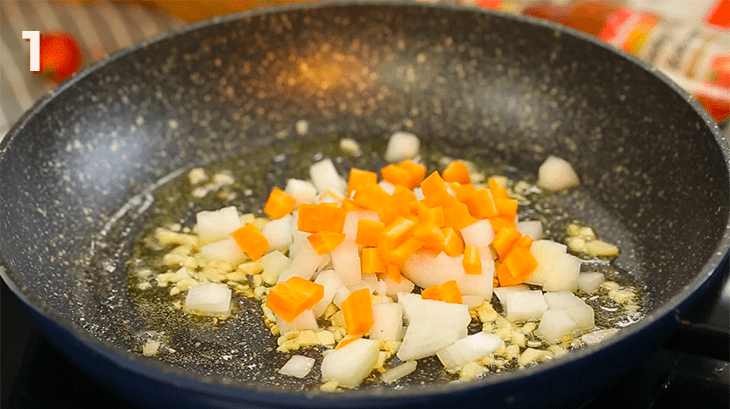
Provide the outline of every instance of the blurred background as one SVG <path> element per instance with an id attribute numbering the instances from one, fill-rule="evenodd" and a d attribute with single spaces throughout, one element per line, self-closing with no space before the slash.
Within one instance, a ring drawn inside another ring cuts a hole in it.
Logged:
<path id="1" fill-rule="evenodd" d="M 4 136 L 9 129 L 33 103 L 75 72 L 101 58 L 127 46 L 180 26 L 215 16 L 261 7 L 274 7 L 297 0 L 150 0 L 146 1 L 82 0 L 1 0 L 0 8 L 0 137 Z M 531 15 L 563 24 L 591 34 L 627 51 L 656 66 L 695 96 L 719 123 L 727 124 L 730 116 L 730 0 L 451 0 L 465 5 Z M 40 72 L 31 72 L 29 65 L 30 42 L 23 38 L 22 31 L 40 31 Z"/>

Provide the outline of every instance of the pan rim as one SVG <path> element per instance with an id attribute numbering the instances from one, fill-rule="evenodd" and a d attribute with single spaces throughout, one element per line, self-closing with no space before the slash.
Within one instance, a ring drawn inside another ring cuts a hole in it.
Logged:
<path id="1" fill-rule="evenodd" d="M 708 283 L 727 254 L 730 247 L 730 225 L 727 220 L 725 229 L 713 254 L 694 277 L 673 296 L 637 323 L 620 331 L 616 336 L 595 346 L 586 347 L 558 360 L 470 382 L 431 385 L 427 388 L 418 387 L 395 391 L 376 389 L 385 393 L 373 393 L 373 389 L 363 389 L 334 394 L 319 391 L 305 392 L 291 391 L 271 386 L 202 375 L 135 354 L 94 337 L 60 314 L 52 310 L 42 299 L 16 283 L 13 271 L 6 259 L 0 253 L 0 275 L 14 293 L 28 306 L 41 315 L 49 318 L 74 337 L 102 352 L 116 364 L 159 382 L 197 391 L 212 396 L 223 397 L 253 402 L 284 403 L 303 396 L 315 399 L 297 402 L 306 405 L 318 404 L 317 400 L 338 401 L 345 405 L 359 401 L 385 403 L 385 401 L 417 397 L 427 398 L 465 390 L 476 390 L 494 385 L 512 382 L 542 374 L 573 363 L 628 340 L 642 332 L 670 314 Z M 17 139 L 22 130 L 49 102 L 100 68 L 149 45 L 210 26 L 263 15 L 284 13 L 292 11 L 354 7 L 399 7 L 444 9 L 493 15 L 522 24 L 536 25 L 586 41 L 634 64 L 653 75 L 684 99 L 703 120 L 714 137 L 727 166 L 730 161 L 730 147 L 718 126 L 697 101 L 664 74 L 637 58 L 584 33 L 550 22 L 522 15 L 516 15 L 457 4 L 404 2 L 396 0 L 382 0 L 343 2 L 335 0 L 318 3 L 307 3 L 257 9 L 221 16 L 177 28 L 134 44 L 90 65 L 59 86 L 54 91 L 35 103 L 11 128 L 0 143 L 0 161 L 3 160 L 7 146 Z"/>

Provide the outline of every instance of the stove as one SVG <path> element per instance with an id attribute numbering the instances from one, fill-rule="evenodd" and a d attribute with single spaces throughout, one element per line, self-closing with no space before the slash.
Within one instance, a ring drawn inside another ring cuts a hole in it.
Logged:
<path id="1" fill-rule="evenodd" d="M 647 360 L 636 367 L 614 386 L 583 404 L 580 409 L 636 408 L 641 409 L 727 409 L 730 405 L 730 365 L 727 361 L 728 351 L 713 349 L 713 338 L 730 338 L 730 276 L 727 265 L 717 279 L 686 316 L 688 320 Z M 85 375 L 50 344 L 39 332 L 30 317 L 3 282 L 0 297 L 0 355 L 1 373 L 0 406 L 4 409 L 82 409 L 86 408 L 131 409 L 136 408 L 110 392 Z M 711 355 L 721 359 L 708 358 L 695 352 Z"/>

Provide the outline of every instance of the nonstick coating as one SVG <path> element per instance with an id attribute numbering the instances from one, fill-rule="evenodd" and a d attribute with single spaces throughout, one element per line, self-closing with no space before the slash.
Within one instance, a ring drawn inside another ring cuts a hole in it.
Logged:
<path id="1" fill-rule="evenodd" d="M 433 140 L 445 141 L 456 149 L 481 150 L 507 164 L 533 174 L 548 154 L 560 155 L 574 165 L 583 182 L 581 188 L 562 197 L 562 202 L 623 250 L 616 263 L 648 285 L 651 300 L 646 318 L 609 342 L 552 363 L 464 385 L 413 386 L 403 390 L 365 390 L 338 394 L 339 399 L 421 397 L 479 388 L 550 373 L 606 348 L 626 342 L 680 305 L 704 286 L 728 249 L 729 188 L 726 143 L 708 115 L 680 89 L 638 61 L 571 30 L 535 20 L 455 6 L 354 3 L 342 5 L 303 6 L 248 13 L 205 22 L 120 53 L 77 76 L 33 108 L 8 135 L 0 149 L 0 253 L 6 281 L 33 310 L 70 330 L 74 337 L 125 362 L 184 378 L 279 395 L 292 394 L 261 383 L 223 378 L 193 363 L 175 368 L 130 353 L 132 334 L 144 329 L 124 290 L 126 283 L 124 263 L 148 202 L 151 187 L 192 167 L 214 162 L 231 154 L 282 141 L 337 136 L 384 140 L 394 131 L 406 130 L 419 136 L 426 147 Z M 270 347 L 271 336 L 252 323 L 249 347 L 258 352 Z M 295 124 L 301 119 L 309 123 L 307 135 L 298 135 Z M 241 363 L 258 363 L 256 354 L 248 354 Z"/>

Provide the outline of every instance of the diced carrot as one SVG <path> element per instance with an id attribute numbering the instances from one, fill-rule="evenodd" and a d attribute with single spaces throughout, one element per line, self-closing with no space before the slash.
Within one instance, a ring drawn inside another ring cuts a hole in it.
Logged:
<path id="1" fill-rule="evenodd" d="M 412 204 L 418 202 L 414 193 L 408 188 L 398 185 L 391 196 L 391 199 L 388 205 L 393 207 L 397 216 L 403 216 L 405 217 L 413 213 L 416 216 L 416 212 L 412 212 Z"/>
<path id="2" fill-rule="evenodd" d="M 274 219 L 278 219 L 285 216 L 293 211 L 296 205 L 296 201 L 294 198 L 277 187 L 274 187 L 271 192 L 264 208 L 264 213 Z"/>
<path id="3" fill-rule="evenodd" d="M 364 247 L 361 252 L 361 270 L 363 274 L 386 273 L 387 269 L 385 262 L 383 260 L 379 250 L 373 247 Z"/>
<path id="4" fill-rule="evenodd" d="M 399 217 L 389 224 L 387 224 L 383 231 L 382 231 L 378 240 L 378 247 L 385 251 L 386 254 L 406 240 L 410 236 L 412 231 L 415 227 L 416 223 L 404 217 Z"/>
<path id="5" fill-rule="evenodd" d="M 482 274 L 482 268 L 480 256 L 478 247 L 473 245 L 466 245 L 464 251 L 464 257 L 462 263 L 466 274 L 473 275 L 478 275 Z"/>
<path id="6" fill-rule="evenodd" d="M 445 238 L 443 246 L 443 252 L 447 254 L 448 256 L 455 257 L 463 253 L 464 247 L 464 243 L 461 237 L 451 228 L 447 228 L 441 229 L 444 234 Z"/>
<path id="7" fill-rule="evenodd" d="M 433 285 L 428 287 L 422 290 L 421 295 L 422 299 L 427 299 L 440 301 L 439 286 L 436 284 Z"/>
<path id="8" fill-rule="evenodd" d="M 497 254 L 499 258 L 503 260 L 504 258 L 510 251 L 514 246 L 514 245 L 522 236 L 520 232 L 513 228 L 505 228 L 497 232 L 491 244 Z"/>
<path id="9" fill-rule="evenodd" d="M 393 264 L 389 264 L 386 266 L 387 272 L 387 274 L 390 279 L 396 283 L 400 283 L 402 281 L 402 277 L 401 272 L 399 266 L 391 265 Z"/>
<path id="10" fill-rule="evenodd" d="M 424 245 L 428 246 L 432 248 L 439 248 L 444 242 L 446 238 L 443 232 L 434 224 L 430 222 L 424 222 L 415 227 L 412 233 L 413 237 L 414 237 L 422 241 Z"/>
<path id="11" fill-rule="evenodd" d="M 307 238 L 310 243 L 319 255 L 323 255 L 331 252 L 344 241 L 346 235 L 343 233 L 338 233 L 327 231 L 322 231 L 309 235 Z"/>
<path id="12" fill-rule="evenodd" d="M 373 247 L 377 246 L 379 235 L 385 227 L 385 223 L 363 219 L 359 219 L 358 224 L 355 242 L 360 245 Z"/>
<path id="13" fill-rule="evenodd" d="M 377 184 L 378 180 L 376 173 L 370 171 L 352 168 L 348 179 L 348 197 L 353 190 L 359 190 L 362 185 L 369 184 Z"/>
<path id="14" fill-rule="evenodd" d="M 516 216 L 518 209 L 518 201 L 512 199 L 506 198 L 498 198 L 494 200 L 497 211 L 500 216 L 513 218 Z"/>
<path id="15" fill-rule="evenodd" d="M 413 189 L 420 186 L 426 175 L 427 170 L 426 166 L 417 163 L 410 160 L 406 160 L 399 164 L 400 168 L 408 172 L 410 179 L 409 185 L 407 187 Z"/>
<path id="16" fill-rule="evenodd" d="M 358 188 L 352 200 L 358 205 L 369 210 L 376 211 L 390 200 L 390 195 L 386 192 L 376 183 L 365 183 Z"/>
<path id="17" fill-rule="evenodd" d="M 356 204 L 355 202 L 348 198 L 346 198 L 342 200 L 341 204 L 341 208 L 347 212 L 353 211 L 357 211 L 368 210 Z"/>
<path id="18" fill-rule="evenodd" d="M 498 212 L 490 191 L 486 189 L 477 189 L 466 197 L 463 201 L 468 207 L 472 215 L 480 219 L 489 218 L 497 216 Z"/>
<path id="19" fill-rule="evenodd" d="M 291 322 L 304 311 L 310 309 L 320 301 L 324 295 L 324 286 L 297 276 L 294 276 L 287 280 L 279 283 L 270 290 L 267 301 L 267 307 L 287 322 Z"/>
<path id="20" fill-rule="evenodd" d="M 488 188 L 492 194 L 492 195 L 495 199 L 502 198 L 509 198 L 507 190 L 499 186 L 499 185 L 495 179 L 491 178 L 488 183 Z"/>
<path id="21" fill-rule="evenodd" d="M 417 211 L 418 216 L 421 223 L 431 223 L 440 228 L 445 227 L 445 220 L 444 216 L 443 207 L 438 206 L 431 208 L 424 205 L 422 206 L 426 207 L 418 210 Z"/>
<path id="22" fill-rule="evenodd" d="M 538 264 L 536 260 L 529 250 L 521 247 L 514 247 L 507 255 L 504 259 L 502 264 L 508 268 L 512 276 L 521 282 L 522 282 L 536 270 Z"/>
<path id="23" fill-rule="evenodd" d="M 362 337 L 358 336 L 346 335 L 338 344 L 335 348 L 335 349 L 339 349 L 361 338 Z"/>
<path id="24" fill-rule="evenodd" d="M 498 285 L 504 287 L 509 286 L 520 285 L 523 281 L 514 276 L 505 263 L 499 263 L 496 268 L 496 275 L 495 279 L 498 281 Z"/>
<path id="25" fill-rule="evenodd" d="M 520 247 L 528 250 L 530 249 L 533 242 L 532 238 L 526 235 L 523 235 L 515 244 L 516 247 Z"/>
<path id="26" fill-rule="evenodd" d="M 330 190 L 326 190 L 317 197 L 317 203 L 335 204 L 339 205 L 344 198 L 338 194 Z"/>
<path id="27" fill-rule="evenodd" d="M 442 175 L 445 182 L 457 182 L 463 185 L 471 183 L 470 175 L 466 166 L 463 162 L 459 161 L 454 161 L 444 170 Z"/>
<path id="28" fill-rule="evenodd" d="M 446 189 L 446 184 L 437 171 L 435 171 L 425 179 L 421 184 L 421 188 L 425 199 L 424 200 L 426 204 L 430 207 L 436 206 L 449 195 Z"/>
<path id="29" fill-rule="evenodd" d="M 315 205 L 307 204 L 300 204 L 298 208 L 298 228 L 300 231 L 314 233 L 321 231 L 329 231 L 337 233 L 342 233 L 346 216 L 346 211 L 338 207 L 323 203 Z"/>
<path id="30" fill-rule="evenodd" d="M 476 191 L 474 185 L 470 184 L 460 184 L 455 182 L 450 184 L 451 188 L 455 193 L 457 199 L 463 203 L 467 203 L 468 197 Z"/>
<path id="31" fill-rule="evenodd" d="M 399 166 L 394 164 L 391 164 L 384 167 L 380 170 L 383 180 L 397 186 L 403 186 L 410 189 L 411 175 L 404 169 Z"/>
<path id="32" fill-rule="evenodd" d="M 258 230 L 254 224 L 248 224 L 233 232 L 232 235 L 238 245 L 247 256 L 254 260 L 258 259 L 264 255 L 269 248 L 269 243 L 265 236 Z"/>
<path id="33" fill-rule="evenodd" d="M 478 220 L 470 214 L 469 209 L 465 204 L 457 202 L 455 205 L 444 208 L 443 210 L 445 225 L 458 231 L 474 223 Z"/>
<path id="34" fill-rule="evenodd" d="M 514 218 L 508 218 L 497 216 L 493 217 L 490 217 L 489 220 L 492 226 L 494 232 L 497 233 L 502 230 L 506 228 L 515 228 L 516 224 L 515 223 Z"/>
<path id="35" fill-rule="evenodd" d="M 449 280 L 438 286 L 438 292 L 440 301 L 451 303 L 460 304 L 463 302 L 462 295 L 457 283 L 455 280 Z"/>
<path id="36" fill-rule="evenodd" d="M 365 334 L 372 326 L 374 322 L 373 316 L 371 295 L 367 288 L 362 288 L 351 293 L 341 304 L 341 309 L 344 317 L 345 325 L 348 334 L 355 336 L 360 336 Z"/>
<path id="37" fill-rule="evenodd" d="M 414 237 L 409 237 L 401 244 L 390 252 L 387 257 L 386 260 L 387 263 L 399 266 L 403 264 L 410 256 L 423 246 L 424 242 Z"/>

